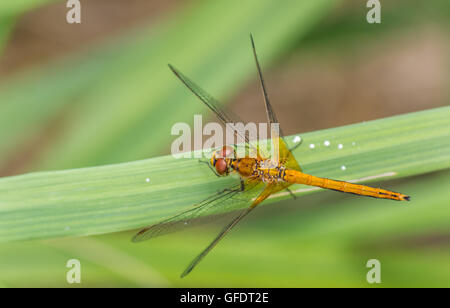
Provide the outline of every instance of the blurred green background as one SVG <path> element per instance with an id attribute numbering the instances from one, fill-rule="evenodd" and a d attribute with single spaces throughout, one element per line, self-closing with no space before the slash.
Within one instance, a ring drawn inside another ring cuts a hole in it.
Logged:
<path id="1" fill-rule="evenodd" d="M 81 0 L 82 24 L 66 23 L 66 1 L 4 0 L 0 5 L 0 177 L 40 170 L 54 170 L 131 161 L 169 153 L 172 140 L 170 129 L 175 122 L 192 122 L 194 113 L 202 113 L 214 119 L 181 85 L 167 68 L 167 63 L 173 64 L 249 121 L 264 121 L 264 108 L 255 108 L 261 101 L 248 35 L 253 32 L 271 98 L 285 134 L 301 133 L 447 105 L 449 101 L 450 27 L 450 2 L 445 0 L 424 1 L 412 0 L 382 1 L 381 24 L 367 24 L 366 1 L 304 0 L 300 1 L 219 1 Z M 366 262 L 370 259 L 381 260 L 382 287 L 450 286 L 450 172 L 444 171 L 386 183 L 382 185 L 414 195 L 408 207 L 332 192 L 324 192 L 261 207 L 224 240 L 191 275 L 183 279 L 178 278 L 185 266 L 214 236 L 218 226 L 204 227 L 175 234 L 137 245 L 129 242 L 134 231 L 99 236 L 7 243 L 0 244 L 0 287 L 95 286 L 309 287 L 374 287 L 366 282 Z M 66 281 L 66 262 L 74 257 L 82 263 L 82 284 L 70 286 Z"/>

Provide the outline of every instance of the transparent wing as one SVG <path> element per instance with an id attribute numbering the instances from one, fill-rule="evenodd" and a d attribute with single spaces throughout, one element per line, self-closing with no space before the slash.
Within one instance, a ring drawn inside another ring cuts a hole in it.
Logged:
<path id="1" fill-rule="evenodd" d="M 222 230 L 210 244 L 195 258 L 194 258 L 185 270 L 181 275 L 181 277 L 183 277 L 190 273 L 194 268 L 218 243 L 240 220 L 250 212 L 253 208 L 249 208 L 240 212 L 230 223 L 225 226 Z"/>
<path id="2" fill-rule="evenodd" d="M 256 195 L 258 191 L 257 187 L 263 185 L 255 181 L 247 180 L 223 190 L 220 192 L 211 196 L 199 203 L 182 212 L 168 218 L 160 222 L 142 229 L 132 239 L 133 242 L 138 242 L 177 231 L 193 226 L 210 222 L 224 216 L 223 213 L 233 211 L 241 202 L 248 202 Z"/>
<path id="3" fill-rule="evenodd" d="M 169 67 L 176 76 L 182 81 L 184 85 L 206 105 L 210 110 L 214 112 L 220 121 L 225 125 L 227 129 L 231 129 L 227 123 L 245 123 L 235 114 L 229 110 L 225 111 L 219 102 L 196 84 L 191 80 L 170 64 L 168 64 Z M 232 130 L 233 133 L 247 144 L 250 145 L 250 141 L 248 136 L 244 133 L 237 130 Z M 255 148 L 252 150 L 256 150 Z"/>
<path id="4" fill-rule="evenodd" d="M 261 68 L 259 63 L 256 51 L 254 40 L 252 35 L 250 33 L 250 38 L 251 40 L 253 53 L 257 68 L 259 78 L 261 86 L 263 93 L 265 104 L 268 123 L 279 123 L 277 118 L 269 101 L 269 100 L 264 80 L 262 74 Z M 282 135 L 281 130 L 280 131 L 280 135 Z"/>
<path id="5" fill-rule="evenodd" d="M 272 194 L 277 185 L 270 183 L 265 186 L 263 191 L 258 195 L 252 203 L 247 209 L 243 210 L 231 221 L 230 221 L 214 239 L 196 258 L 194 258 L 182 274 L 181 277 L 183 277 L 190 273 L 195 267 L 218 243 L 238 222 L 254 209 L 257 205 L 263 201 L 271 194 Z"/>
<path id="6" fill-rule="evenodd" d="M 301 172 L 302 170 L 299 164 L 287 146 L 284 139 L 283 138 L 279 138 L 279 144 L 280 160 L 280 164 L 286 168 L 296 170 Z"/>
<path id="7" fill-rule="evenodd" d="M 301 167 L 300 166 L 291 152 L 288 148 L 284 139 L 282 132 L 280 128 L 277 134 L 271 130 L 272 136 L 272 145 L 278 147 L 278 157 L 277 159 L 278 163 L 290 169 L 301 171 Z M 250 35 L 252 46 L 253 53 L 255 60 L 257 68 L 259 78 L 261 86 L 263 93 L 266 110 L 267 117 L 269 124 L 279 123 L 268 97 L 267 91 L 258 59 L 255 46 L 254 40 L 252 35 Z"/>

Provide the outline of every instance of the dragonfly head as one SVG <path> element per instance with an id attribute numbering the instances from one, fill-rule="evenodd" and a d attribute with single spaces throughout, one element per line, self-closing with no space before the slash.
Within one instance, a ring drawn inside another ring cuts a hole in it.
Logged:
<path id="1" fill-rule="evenodd" d="M 224 146 L 223 148 L 219 150 L 214 152 L 211 158 L 211 164 L 219 175 L 228 175 L 230 171 L 231 165 L 232 160 L 235 158 L 235 151 L 233 147 L 228 146 Z"/>

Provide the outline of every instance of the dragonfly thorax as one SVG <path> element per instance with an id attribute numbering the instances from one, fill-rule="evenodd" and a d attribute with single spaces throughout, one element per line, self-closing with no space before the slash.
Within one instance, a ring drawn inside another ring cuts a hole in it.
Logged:
<path id="1" fill-rule="evenodd" d="M 259 177 L 262 182 L 269 183 L 276 183 L 285 181 L 284 176 L 285 178 L 285 174 L 286 168 L 282 166 L 278 165 L 274 165 L 274 162 L 271 160 L 264 160 L 260 161 L 255 171 L 255 175 Z"/>

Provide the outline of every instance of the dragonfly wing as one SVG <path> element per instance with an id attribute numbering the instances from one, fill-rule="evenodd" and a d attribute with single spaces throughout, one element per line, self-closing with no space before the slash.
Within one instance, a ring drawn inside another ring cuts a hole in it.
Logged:
<path id="1" fill-rule="evenodd" d="M 248 144 L 250 144 L 249 136 L 243 132 L 232 128 L 226 124 L 235 123 L 241 123 L 246 124 L 238 116 L 229 110 L 225 110 L 223 106 L 213 97 L 174 67 L 172 65 L 168 64 L 169 67 L 172 71 L 192 93 L 198 97 L 210 110 L 214 112 L 220 121 L 225 125 L 227 129 L 231 129 L 234 134 L 243 141 Z"/>
<path id="2" fill-rule="evenodd" d="M 272 142 L 272 146 L 275 146 L 275 151 L 278 152 L 278 156 L 276 158 L 276 162 L 288 168 L 296 170 L 301 172 L 301 168 L 295 158 L 290 151 L 287 146 L 282 133 L 281 128 L 279 128 L 278 132 L 272 130 L 273 126 L 271 129 Z M 260 66 L 257 55 L 254 41 L 252 35 L 250 35 L 252 45 L 253 53 L 255 60 L 257 68 L 259 78 L 264 97 L 265 104 L 267 117 L 269 124 L 279 123 L 275 113 L 271 104 L 268 97 L 267 91 Z M 277 153 L 274 154 L 277 155 Z"/>
<path id="3" fill-rule="evenodd" d="M 252 46 L 253 53 L 257 68 L 259 78 L 264 97 L 265 104 L 268 123 L 279 123 L 271 105 L 268 96 L 266 88 L 261 69 L 258 59 L 255 46 L 254 40 L 252 35 L 250 35 Z M 281 132 L 280 130 L 280 134 L 281 136 Z"/>
<path id="4" fill-rule="evenodd" d="M 227 224 L 211 243 L 191 262 L 182 274 L 181 277 L 183 277 L 190 273 L 193 269 L 217 244 L 238 222 L 250 212 L 253 208 L 248 208 L 242 212 L 228 224 Z"/>
<path id="5" fill-rule="evenodd" d="M 240 212 L 230 223 L 225 226 L 222 230 L 210 244 L 194 259 L 191 262 L 182 274 L 181 277 L 183 277 L 190 273 L 195 267 L 218 243 L 238 222 L 248 214 L 259 204 L 263 201 L 271 194 L 275 191 L 273 190 L 279 185 L 269 183 L 265 187 L 263 191 L 258 195 L 250 206 L 246 209 Z"/>
<path id="6" fill-rule="evenodd" d="M 292 153 L 287 146 L 285 141 L 283 138 L 279 138 L 278 142 L 279 146 L 279 150 L 280 164 L 281 165 L 289 169 L 291 169 L 302 172 L 302 170 L 299 164 Z"/>
<path id="7" fill-rule="evenodd" d="M 132 239 L 133 242 L 138 242 L 184 229 L 189 227 L 211 222 L 224 216 L 226 211 L 232 211 L 231 207 L 238 202 L 242 202 L 249 201 L 257 191 L 255 188 L 258 183 L 254 182 L 244 181 L 244 182 L 234 185 L 217 193 L 188 209 L 153 225 L 146 227 L 139 231 Z M 212 211 L 215 215 L 210 215 Z"/>

